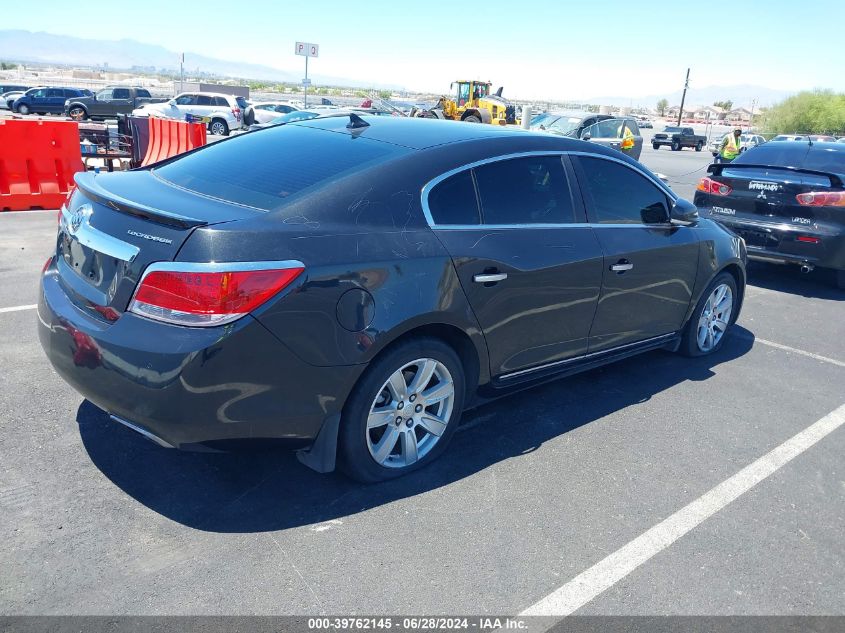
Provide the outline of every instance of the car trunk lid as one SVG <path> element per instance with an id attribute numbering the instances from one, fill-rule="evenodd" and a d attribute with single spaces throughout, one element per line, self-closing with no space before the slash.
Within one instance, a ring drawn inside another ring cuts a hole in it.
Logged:
<path id="1" fill-rule="evenodd" d="M 733 211 L 733 215 L 773 222 L 787 222 L 799 224 L 812 224 L 815 218 L 813 207 L 799 205 L 796 198 L 799 194 L 814 191 L 825 191 L 832 188 L 842 189 L 842 182 L 838 176 L 820 171 L 788 167 L 732 163 L 711 166 L 712 179 L 719 183 L 729 186 L 732 192 L 722 200 L 719 196 L 711 196 L 714 205 L 723 202 L 720 206 Z"/>
<path id="2" fill-rule="evenodd" d="M 81 308 L 100 319 L 113 322 L 126 310 L 137 283 L 146 267 L 154 261 L 173 261 L 184 242 L 196 227 L 247 218 L 262 212 L 202 196 L 170 185 L 157 178 L 149 170 L 117 174 L 76 174 L 77 189 L 60 215 L 56 254 L 56 265 L 68 296 Z M 144 204 L 133 201 L 142 196 Z"/>

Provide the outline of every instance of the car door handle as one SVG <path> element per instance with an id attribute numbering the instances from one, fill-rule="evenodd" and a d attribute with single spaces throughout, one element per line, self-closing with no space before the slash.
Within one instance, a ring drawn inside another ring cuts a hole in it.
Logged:
<path id="1" fill-rule="evenodd" d="M 508 277 L 507 273 L 486 273 L 484 274 L 477 274 L 473 276 L 473 281 L 477 283 L 496 283 L 504 280 Z"/>
<path id="2" fill-rule="evenodd" d="M 629 270 L 633 269 L 634 265 L 627 260 L 621 260 L 618 262 L 610 266 L 610 270 L 619 274 L 621 274 Z"/>

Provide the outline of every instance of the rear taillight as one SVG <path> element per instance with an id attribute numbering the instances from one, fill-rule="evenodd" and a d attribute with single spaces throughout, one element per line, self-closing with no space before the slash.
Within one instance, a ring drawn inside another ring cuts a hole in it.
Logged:
<path id="1" fill-rule="evenodd" d="M 810 192 L 798 194 L 796 197 L 798 204 L 804 206 L 822 207 L 829 206 L 845 206 L 845 192 L 840 191 L 836 192 Z"/>
<path id="2" fill-rule="evenodd" d="M 304 265 L 296 260 L 283 262 L 190 264 L 174 262 L 156 263 L 149 266 L 145 272 L 130 304 L 129 311 L 152 319 L 185 326 L 208 327 L 229 323 L 253 311 L 294 281 L 304 271 Z"/>
<path id="3" fill-rule="evenodd" d="M 236 120 L 240 121 L 241 119 L 241 112 L 240 108 L 232 108 L 232 112 Z"/>
<path id="4" fill-rule="evenodd" d="M 725 196 L 729 195 L 732 191 L 732 188 L 728 185 L 716 181 L 708 177 L 703 177 L 697 185 L 698 190 L 714 195 Z"/>
<path id="5" fill-rule="evenodd" d="M 813 236 L 800 235 L 795 238 L 798 242 L 815 244 L 819 244 L 822 240 L 820 238 Z"/>

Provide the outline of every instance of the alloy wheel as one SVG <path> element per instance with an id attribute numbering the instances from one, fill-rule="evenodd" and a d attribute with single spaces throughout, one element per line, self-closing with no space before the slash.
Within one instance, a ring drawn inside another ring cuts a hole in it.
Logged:
<path id="1" fill-rule="evenodd" d="M 733 292 L 727 284 L 720 284 L 712 291 L 705 304 L 698 322 L 697 335 L 697 344 L 700 351 L 706 353 L 712 351 L 720 342 L 730 322 L 733 305 Z"/>
<path id="2" fill-rule="evenodd" d="M 418 461 L 431 451 L 445 431 L 452 415 L 455 401 L 455 388 L 451 374 L 443 363 L 431 358 L 419 358 L 408 363 L 390 375 L 371 405 L 366 424 L 367 444 L 371 456 L 381 466 L 392 468 L 404 468 Z"/>

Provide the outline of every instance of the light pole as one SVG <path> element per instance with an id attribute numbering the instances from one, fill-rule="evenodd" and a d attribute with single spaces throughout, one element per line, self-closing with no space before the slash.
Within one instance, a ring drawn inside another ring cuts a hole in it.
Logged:
<path id="1" fill-rule="evenodd" d="M 690 69 L 688 67 L 686 74 L 685 84 L 683 89 L 682 98 L 678 115 L 678 120 L 677 125 L 680 126 L 682 118 L 684 107 L 686 93 L 688 88 L 689 78 Z"/>

